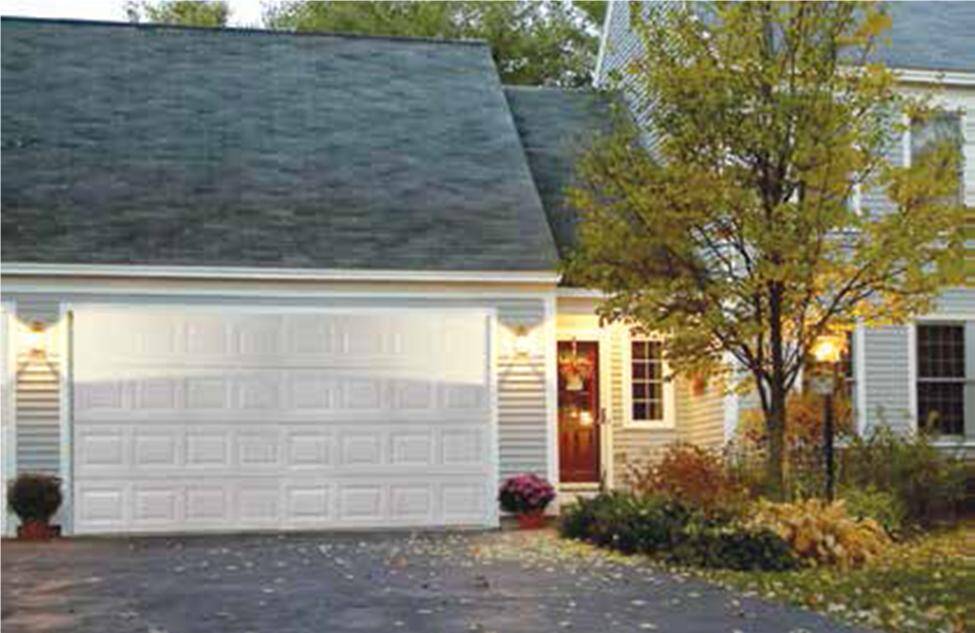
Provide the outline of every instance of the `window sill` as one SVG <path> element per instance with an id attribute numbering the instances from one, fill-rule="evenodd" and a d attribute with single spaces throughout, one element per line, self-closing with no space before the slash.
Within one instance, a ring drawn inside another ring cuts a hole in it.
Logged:
<path id="1" fill-rule="evenodd" d="M 676 425 L 672 422 L 664 420 L 650 420 L 646 421 L 642 420 L 636 421 L 624 421 L 622 426 L 624 429 L 641 430 L 673 430 Z"/>

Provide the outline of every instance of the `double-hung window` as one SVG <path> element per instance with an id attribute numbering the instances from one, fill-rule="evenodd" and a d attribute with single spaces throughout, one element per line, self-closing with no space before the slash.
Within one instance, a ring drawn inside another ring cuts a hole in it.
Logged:
<path id="1" fill-rule="evenodd" d="M 627 409 L 626 424 L 633 427 L 654 428 L 668 428 L 674 425 L 674 396 L 673 381 L 668 379 L 666 365 L 663 354 L 663 341 L 651 339 L 634 338 L 629 343 L 627 359 L 628 385 L 625 401 Z"/>
<path id="2" fill-rule="evenodd" d="M 971 348 L 975 341 L 966 341 L 966 326 L 962 324 L 917 324 L 917 414 L 919 427 L 944 435 L 960 436 L 965 434 L 966 418 L 975 415 L 975 405 L 970 376 L 974 377 Z"/>

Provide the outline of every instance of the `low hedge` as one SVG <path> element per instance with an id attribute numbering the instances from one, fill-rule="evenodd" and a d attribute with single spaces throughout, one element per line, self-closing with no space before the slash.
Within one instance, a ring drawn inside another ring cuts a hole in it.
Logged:
<path id="1" fill-rule="evenodd" d="M 671 563 L 740 570 L 782 570 L 794 568 L 798 563 L 786 542 L 770 530 L 745 527 L 736 520 L 726 517 L 705 516 L 673 500 L 650 496 L 643 496 L 622 492 L 608 492 L 589 499 L 581 499 L 563 510 L 560 531 L 564 537 L 581 540 L 625 553 L 643 553 L 661 558 Z"/>

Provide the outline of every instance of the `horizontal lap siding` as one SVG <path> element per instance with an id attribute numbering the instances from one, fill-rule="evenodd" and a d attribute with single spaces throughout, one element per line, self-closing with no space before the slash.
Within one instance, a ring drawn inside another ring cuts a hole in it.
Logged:
<path id="1" fill-rule="evenodd" d="M 545 330 L 541 325 L 544 320 L 544 303 L 540 300 L 502 303 L 498 305 L 499 321 L 508 327 L 499 328 L 498 387 L 498 406 L 501 478 L 524 472 L 533 472 L 543 476 L 548 475 L 547 462 L 548 448 L 546 395 Z M 510 327 L 529 326 L 530 352 L 526 359 L 516 358 L 512 352 L 513 334 Z"/>
<path id="2" fill-rule="evenodd" d="M 676 440 L 678 434 L 672 429 L 641 429 L 625 427 L 624 392 L 626 386 L 624 360 L 624 346 L 630 342 L 623 328 L 615 328 L 611 336 L 610 355 L 610 376 L 612 395 L 611 412 L 613 427 L 614 485 L 625 485 L 628 471 L 635 467 L 658 458 L 663 448 Z M 677 426 L 682 423 L 678 419 Z"/>
<path id="3" fill-rule="evenodd" d="M 721 448 L 725 442 L 724 418 L 724 395 L 717 385 L 707 384 L 701 391 L 696 393 L 690 380 L 682 379 L 676 383 L 677 404 L 678 436 L 680 440 L 708 448 Z"/>
<path id="4" fill-rule="evenodd" d="M 56 474 L 60 472 L 60 409 L 62 384 L 60 378 L 61 363 L 59 339 L 61 325 L 59 301 L 51 298 L 19 297 L 17 301 L 17 318 L 23 325 L 39 320 L 48 326 L 46 337 L 46 360 L 31 357 L 29 350 L 18 350 L 17 358 L 16 399 L 16 460 L 18 472 L 42 472 Z M 24 326 L 15 326 L 11 343 L 17 345 L 17 330 Z"/>
<path id="5" fill-rule="evenodd" d="M 19 319 L 24 323 L 37 319 L 56 324 L 59 317 L 59 304 L 61 300 L 83 303 L 132 303 L 150 308 L 183 304 L 240 306 L 255 305 L 280 307 L 291 306 L 334 308 L 374 307 L 475 307 L 496 309 L 498 316 L 498 400 L 499 470 L 502 477 L 520 472 L 547 473 L 547 429 L 544 327 L 544 301 L 540 298 L 486 298 L 468 299 L 431 298 L 355 298 L 304 300 L 253 299 L 201 297 L 97 296 L 74 297 L 30 295 L 16 296 Z M 17 462 L 19 471 L 58 472 L 60 463 L 60 384 L 57 372 L 60 360 L 56 344 L 48 346 L 48 364 L 32 363 L 19 374 L 17 385 Z M 533 350 L 527 359 L 517 358 L 511 353 L 514 327 L 528 327 Z M 18 367 L 28 359 L 22 355 Z"/>
<path id="6" fill-rule="evenodd" d="M 863 407 L 866 418 L 866 427 L 869 429 L 885 423 L 898 430 L 907 430 L 912 427 L 911 392 L 909 362 L 910 335 L 908 326 L 888 326 L 864 329 L 865 381 L 866 400 Z"/>

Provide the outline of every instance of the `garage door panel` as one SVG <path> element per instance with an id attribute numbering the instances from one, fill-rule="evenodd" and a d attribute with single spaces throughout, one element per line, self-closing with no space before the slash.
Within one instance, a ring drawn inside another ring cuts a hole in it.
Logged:
<path id="1" fill-rule="evenodd" d="M 284 475 L 293 471 L 319 471 L 325 474 L 344 469 L 351 473 L 363 471 L 397 474 L 418 472 L 433 473 L 481 473 L 489 465 L 485 458 L 490 437 L 485 424 L 468 421 L 461 422 L 400 424 L 394 427 L 375 424 L 335 425 L 240 423 L 227 421 L 222 423 L 192 424 L 159 423 L 126 425 L 89 423 L 79 426 L 75 431 L 76 451 L 75 470 L 80 475 L 91 476 L 126 475 L 136 478 L 167 476 L 180 469 L 195 472 L 203 470 L 211 474 L 252 470 Z"/>
<path id="2" fill-rule="evenodd" d="M 484 312 L 439 313 L 432 311 L 373 313 L 236 313 L 95 308 L 76 311 L 74 338 L 75 531 L 90 532 L 217 530 L 408 526 L 493 523 L 495 466 L 493 462 L 489 322 Z"/>
<path id="3" fill-rule="evenodd" d="M 103 340 L 79 341 L 75 348 L 79 353 L 98 354 L 113 363 L 163 362 L 167 361 L 190 365 L 219 364 L 227 360 L 259 366 L 298 363 L 357 365 L 387 362 L 392 365 L 416 366 L 417 361 L 433 362 L 442 357 L 445 351 L 470 348 L 470 336 L 483 337 L 483 328 L 467 323 L 471 315 L 447 317 L 434 312 L 423 314 L 338 314 L 316 313 L 287 315 L 275 314 L 214 314 L 191 309 L 179 312 L 132 309 L 91 309 L 79 315 L 78 326 L 83 327 L 93 323 L 113 334 Z"/>
<path id="4" fill-rule="evenodd" d="M 492 492 L 482 479 L 459 478 L 449 483 L 437 480 L 407 479 L 397 482 L 375 479 L 265 479 L 215 478 L 205 482 L 175 479 L 164 482 L 136 482 L 109 484 L 78 484 L 77 491 L 79 508 L 76 514 L 78 533 L 161 532 L 179 530 L 306 529 L 316 527 L 379 527 L 482 523 L 489 504 L 493 502 Z"/>
<path id="5" fill-rule="evenodd" d="M 430 376 L 430 371 L 419 377 L 404 377 L 402 371 L 385 373 L 375 367 L 371 372 L 325 369 L 201 370 L 197 368 L 181 369 L 161 367 L 119 367 L 100 379 L 76 375 L 74 394 L 74 416 L 79 421 L 138 420 L 170 420 L 177 416 L 206 420 L 221 412 L 234 419 L 315 419 L 324 422 L 362 419 L 389 420 L 408 418 L 427 420 L 481 414 L 485 419 L 490 413 L 489 386 L 486 381 L 472 384 L 447 383 Z"/>

